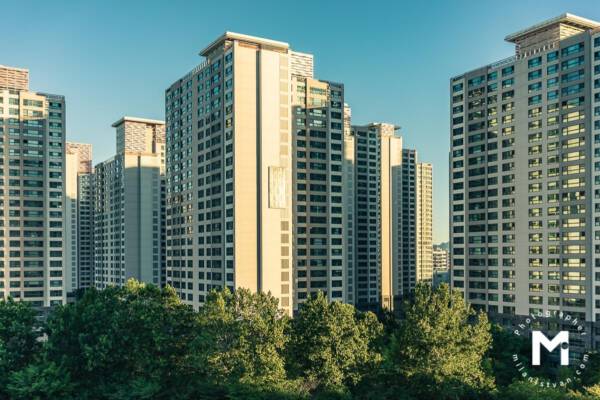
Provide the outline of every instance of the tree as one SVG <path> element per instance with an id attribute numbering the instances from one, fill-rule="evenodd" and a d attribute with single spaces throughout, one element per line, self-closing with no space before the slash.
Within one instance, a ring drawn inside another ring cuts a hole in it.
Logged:
<path id="1" fill-rule="evenodd" d="M 48 363 L 43 361 L 39 361 L 11 374 L 7 388 L 11 400 L 58 399 L 66 400 L 74 398 L 73 385 L 68 372 L 60 368 L 53 363 Z"/>
<path id="2" fill-rule="evenodd" d="M 43 365 L 37 367 L 49 374 L 57 368 L 65 372 L 70 379 L 79 399 L 169 399 L 186 398 L 194 380 L 194 366 L 188 362 L 191 352 L 190 345 L 196 336 L 198 325 L 195 314 L 190 307 L 182 304 L 172 288 L 161 289 L 131 280 L 122 288 L 110 287 L 101 291 L 89 289 L 77 303 L 57 307 L 47 321 L 46 365 L 55 367 L 50 370 Z M 20 381 L 27 382 L 25 374 Z"/>
<path id="3" fill-rule="evenodd" d="M 596 386 L 600 387 L 600 354 L 596 351 L 588 354 L 589 359 L 587 365 L 583 374 L 581 380 L 582 385 L 588 387 Z"/>
<path id="4" fill-rule="evenodd" d="M 208 296 L 205 304 L 198 313 L 200 333 L 194 343 L 195 357 L 194 363 L 203 367 L 203 374 L 216 383 L 228 382 L 232 384 L 244 384 L 272 386 L 284 385 L 286 380 L 285 364 L 283 354 L 286 342 L 285 330 L 289 320 L 278 307 L 277 298 L 263 292 L 253 293 L 245 289 L 239 289 L 232 293 L 227 288 L 222 291 L 212 291 Z"/>
<path id="5" fill-rule="evenodd" d="M 585 390 L 586 394 L 590 396 L 592 398 L 600 399 L 600 384 L 594 384 L 596 385 L 589 386 L 585 388 Z"/>
<path id="6" fill-rule="evenodd" d="M 515 368 L 512 356 L 516 353 L 520 359 L 524 359 L 530 356 L 531 350 L 529 342 L 523 338 L 512 333 L 499 325 L 495 324 L 491 326 L 492 344 L 486 355 L 485 361 L 493 372 L 496 384 L 500 386 L 507 386 L 516 379 L 520 378 L 519 371 Z"/>
<path id="7" fill-rule="evenodd" d="M 516 381 L 501 390 L 499 398 L 503 399 L 520 400 L 594 400 L 599 398 L 593 391 L 594 389 L 585 393 L 569 390 L 565 388 L 554 388 L 542 387 L 522 380 L 520 381 Z"/>
<path id="8" fill-rule="evenodd" d="M 324 295 L 320 292 L 302 304 L 297 316 L 292 321 L 288 351 L 289 366 L 292 376 L 304 379 L 310 389 L 325 390 L 343 392 L 359 382 L 362 377 L 377 367 L 382 357 L 375 347 L 375 342 L 384 330 L 374 314 L 357 312 L 353 306 L 339 302 L 328 302 Z"/>
<path id="9" fill-rule="evenodd" d="M 393 335 L 386 357 L 385 369 L 388 376 L 391 391 L 404 389 L 418 398 L 454 399 L 481 398 L 494 389 L 493 378 L 483 369 L 483 359 L 491 344 L 490 326 L 484 313 L 476 314 L 464 300 L 459 292 L 451 291 L 446 284 L 434 290 L 429 285 L 421 284 L 416 287 L 413 298 L 403 306 L 405 317 L 398 332 Z M 400 384 L 401 388 L 393 386 Z"/>
<path id="10" fill-rule="evenodd" d="M 31 363 L 40 350 L 40 345 L 38 341 L 39 329 L 39 325 L 36 318 L 36 313 L 28 303 L 16 301 L 10 298 L 9 299 L 0 301 L 0 398 L 7 396 L 5 391 L 9 376 L 14 372 L 21 370 Z"/>

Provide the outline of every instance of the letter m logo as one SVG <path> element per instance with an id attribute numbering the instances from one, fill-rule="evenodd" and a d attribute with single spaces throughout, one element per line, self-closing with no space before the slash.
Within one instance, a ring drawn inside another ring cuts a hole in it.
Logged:
<path id="1" fill-rule="evenodd" d="M 569 331 L 560 331 L 551 341 L 540 331 L 532 331 L 532 365 L 536 366 L 540 366 L 540 346 L 543 345 L 550 353 L 557 347 L 564 343 L 568 344 L 565 347 L 561 346 L 560 351 L 561 361 L 561 365 L 565 366 L 569 365 L 569 351 L 568 347 L 569 341 Z"/>

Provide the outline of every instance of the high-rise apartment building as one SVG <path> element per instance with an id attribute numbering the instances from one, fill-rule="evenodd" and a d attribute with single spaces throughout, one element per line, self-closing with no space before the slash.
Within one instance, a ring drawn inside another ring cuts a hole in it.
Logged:
<path id="1" fill-rule="evenodd" d="M 117 154 L 109 160 L 96 165 L 94 173 L 93 207 L 94 231 L 94 285 L 99 288 L 104 288 L 110 285 L 123 285 L 130 277 L 144 282 L 162 285 L 163 265 L 164 198 L 165 138 L 164 122 L 134 117 L 123 117 L 111 126 L 116 127 L 117 147 Z"/>
<path id="2" fill-rule="evenodd" d="M 0 226 L 0 297 L 11 297 L 29 302 L 36 307 L 46 307 L 64 303 L 66 299 L 67 282 L 69 278 L 65 276 L 64 252 L 65 168 L 65 101 L 63 96 L 35 92 L 28 89 L 28 70 L 0 65 L 0 159 L 3 176 L 0 180 L 0 212 L 2 216 Z"/>
<path id="3" fill-rule="evenodd" d="M 64 181 L 66 193 L 65 204 L 65 271 L 65 286 L 68 294 L 73 292 L 77 289 L 86 288 L 93 286 L 93 251 L 94 247 L 93 238 L 93 216 L 92 203 L 93 197 L 92 188 L 92 144 L 66 142 L 65 159 L 66 168 Z"/>
<path id="4" fill-rule="evenodd" d="M 393 260 L 400 259 L 398 254 L 400 244 L 395 203 L 401 186 L 402 141 L 390 124 L 371 124 L 352 133 L 349 108 L 344 102 L 343 84 L 313 78 L 313 55 L 292 51 L 287 43 L 227 32 L 202 51 L 205 61 L 166 89 L 167 196 L 167 282 L 175 288 L 183 300 L 198 307 L 212 288 L 245 288 L 272 293 L 288 313 L 292 314 L 307 297 L 321 290 L 331 300 L 360 304 L 366 308 L 392 307 L 395 291 L 394 276 L 400 273 Z M 430 170 L 429 186 L 423 190 L 431 195 Z M 355 190 L 365 195 L 355 200 Z"/>
<path id="5" fill-rule="evenodd" d="M 345 258 L 343 185 L 344 103 L 344 89 L 342 84 L 316 80 L 310 77 L 293 75 L 291 82 L 292 93 L 293 169 L 292 187 L 293 199 L 293 234 L 294 308 L 317 291 L 325 293 L 329 300 L 347 302 L 347 270 L 344 265 Z"/>
<path id="6" fill-rule="evenodd" d="M 508 320 L 511 315 L 521 316 L 540 311 L 562 311 L 591 324 L 600 320 L 600 216 L 600 46 L 600 24 L 574 15 L 565 14 L 507 36 L 505 40 L 515 44 L 515 55 L 451 79 L 450 229 L 452 266 L 452 286 L 460 290 L 475 307 Z"/>
<path id="7" fill-rule="evenodd" d="M 355 139 L 352 131 L 351 118 L 351 108 L 348 104 L 344 104 L 344 125 L 343 164 L 343 204 L 345 216 L 344 232 L 345 246 L 346 291 L 347 289 L 346 299 L 348 303 L 355 304 L 356 300 L 355 293 L 355 267 L 356 263 L 355 246 L 356 244 L 355 231 Z"/>
<path id="8" fill-rule="evenodd" d="M 206 295 L 212 288 L 247 288 L 254 291 L 271 292 L 279 301 L 282 308 L 291 313 L 293 300 L 292 290 L 294 280 L 292 274 L 293 244 L 292 181 L 292 111 L 291 102 L 292 52 L 286 43 L 227 32 L 200 52 L 206 60 L 166 89 L 167 169 L 167 282 L 175 288 L 182 299 L 196 307 L 203 303 Z M 306 75 L 306 62 L 296 73 Z"/>
<path id="9" fill-rule="evenodd" d="M 348 250 L 353 252 L 349 264 L 353 267 L 351 283 L 354 287 L 354 304 L 361 309 L 393 308 L 393 300 L 398 290 L 399 257 L 398 250 L 399 230 L 396 205 L 399 200 L 402 157 L 402 138 L 395 133 L 399 127 L 384 123 L 374 123 L 363 126 L 352 126 L 351 135 L 346 137 L 346 198 L 354 205 L 347 211 L 348 230 L 348 240 L 352 240 L 353 246 Z"/>
<path id="10" fill-rule="evenodd" d="M 417 216 L 416 235 L 416 278 L 417 282 L 431 283 L 433 270 L 433 241 L 432 188 L 433 168 L 432 164 L 428 163 L 418 162 L 416 168 L 416 212 Z"/>
<path id="11" fill-rule="evenodd" d="M 404 296 L 410 293 L 415 287 L 418 282 L 431 283 L 433 270 L 432 217 L 432 164 L 418 162 L 417 150 L 412 149 L 402 149 L 402 158 L 398 207 L 399 249 L 399 295 Z"/>
<path id="12" fill-rule="evenodd" d="M 443 283 L 450 284 L 450 262 L 449 253 L 447 249 L 439 245 L 433 245 L 433 276 L 432 281 L 434 287 L 438 287 Z"/>
<path id="13" fill-rule="evenodd" d="M 431 182 L 432 172 L 430 164 L 417 163 L 416 151 L 402 148 L 402 137 L 396 132 L 400 127 L 385 123 L 372 123 L 364 126 L 352 126 L 350 134 L 345 134 L 344 163 L 344 197 L 346 212 L 346 231 L 349 298 L 358 308 L 376 310 L 382 307 L 392 309 L 395 300 L 413 290 L 417 282 L 431 282 L 432 260 L 432 189 Z"/>

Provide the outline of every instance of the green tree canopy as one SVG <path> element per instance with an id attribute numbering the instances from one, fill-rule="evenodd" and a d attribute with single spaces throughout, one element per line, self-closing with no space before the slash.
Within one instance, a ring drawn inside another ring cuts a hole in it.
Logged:
<path id="1" fill-rule="evenodd" d="M 499 325 L 495 324 L 491 326 L 492 339 L 492 344 L 486 355 L 486 361 L 488 368 L 492 370 L 495 377 L 496 384 L 500 386 L 507 386 L 515 380 L 520 378 L 519 371 L 515 368 L 512 356 L 516 353 L 521 360 L 529 357 L 531 350 L 529 343 L 525 338 L 515 335 L 510 331 Z"/>
<path id="2" fill-rule="evenodd" d="M 37 354 L 40 348 L 40 344 L 37 339 L 39 335 L 36 314 L 32 307 L 30 307 L 28 303 L 15 301 L 10 298 L 7 300 L 0 300 L 0 398 L 7 397 L 6 386 L 11 372 L 19 370 L 26 367 L 34 358 Z"/>
<path id="3" fill-rule="evenodd" d="M 591 391 L 581 392 L 557 388 L 553 388 L 541 387 L 525 381 L 521 380 L 520 381 L 516 381 L 502 389 L 498 397 L 500 399 L 523 400 L 596 400 L 600 398 L 593 391 L 596 389 L 591 389 Z"/>
<path id="4" fill-rule="evenodd" d="M 87 291 L 78 302 L 55 308 L 47 323 L 46 363 L 67 372 L 79 399 L 141 399 L 182 398 L 191 386 L 194 370 L 187 361 L 198 326 L 196 315 L 190 307 L 182 304 L 172 288 L 160 289 L 131 280 L 122 288 L 110 287 L 101 291 L 93 289 Z M 41 366 L 42 370 L 51 372 L 48 366 Z"/>
<path id="5" fill-rule="evenodd" d="M 292 376 L 303 378 L 311 389 L 315 388 L 342 391 L 358 383 L 363 376 L 379 366 L 381 356 L 374 344 L 383 331 L 383 327 L 372 312 L 358 312 L 353 306 L 339 302 L 328 302 L 323 294 L 319 293 L 302 304 L 297 316 L 293 319 L 288 350 L 288 359 Z"/>
<path id="6" fill-rule="evenodd" d="M 383 314 L 385 328 L 372 313 L 361 313 L 351 305 L 328 301 L 322 293 L 312 297 L 302 304 L 295 318 L 290 320 L 278 307 L 277 300 L 272 295 L 244 290 L 211 292 L 202 308 L 197 312 L 181 302 L 172 288 L 162 289 L 130 280 L 125 287 L 86 291 L 75 303 L 54 308 L 45 325 L 38 324 L 35 312 L 25 303 L 0 300 L 0 399 L 29 400 L 61 399 L 66 400 L 198 399 L 223 400 L 392 400 L 545 399 L 590 400 L 600 398 L 598 356 L 593 354 L 579 385 L 567 390 L 544 388 L 516 379 L 509 361 L 513 353 L 523 351 L 523 343 L 511 340 L 510 333 L 494 326 L 492 337 L 486 317 L 473 311 L 459 294 L 444 286 L 435 290 L 421 284 L 403 306 L 401 319 L 396 321 L 390 313 Z M 500 385 L 496 390 L 493 375 Z"/>
<path id="7" fill-rule="evenodd" d="M 464 300 L 459 292 L 451 291 L 446 284 L 434 290 L 428 285 L 420 284 L 416 288 L 412 299 L 405 303 L 403 311 L 405 317 L 398 332 L 392 336 L 391 344 L 386 355 L 386 374 L 393 377 L 418 398 L 454 399 L 479 398 L 494 388 L 493 378 L 483 369 L 483 358 L 491 344 L 490 325 L 484 313 L 476 314 Z"/>
<path id="8" fill-rule="evenodd" d="M 204 374 L 214 380 L 241 383 L 270 385 L 285 381 L 286 376 L 283 352 L 286 342 L 285 330 L 289 320 L 278 307 L 277 299 L 269 294 L 261 293 L 252 293 L 244 288 L 232 292 L 225 288 L 222 292 L 213 291 L 208 295 L 206 303 L 200 310 L 198 316 L 200 327 L 200 333 L 194 344 L 195 356 L 195 363 L 204 368 Z"/>

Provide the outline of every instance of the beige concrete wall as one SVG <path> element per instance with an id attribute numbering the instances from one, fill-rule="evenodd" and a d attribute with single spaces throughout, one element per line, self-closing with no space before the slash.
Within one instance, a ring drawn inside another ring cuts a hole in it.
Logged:
<path id="1" fill-rule="evenodd" d="M 268 292 L 280 300 L 280 305 L 286 309 L 290 306 L 291 286 L 291 249 L 290 245 L 291 213 L 291 171 L 289 106 L 290 102 L 289 85 L 289 61 L 286 54 L 257 48 L 234 42 L 234 111 L 234 181 L 235 203 L 234 207 L 235 261 L 235 287 Z"/>
<path id="2" fill-rule="evenodd" d="M 285 187 L 283 191 L 286 195 L 284 200 L 285 208 L 276 208 L 269 206 L 269 195 L 271 190 L 280 191 L 278 187 L 269 187 L 269 167 L 289 167 L 281 163 L 281 149 L 285 154 L 289 152 L 289 132 L 288 123 L 283 123 L 281 119 L 281 107 L 289 108 L 289 95 L 280 94 L 280 76 L 286 85 L 288 72 L 287 57 L 271 51 L 260 51 L 260 73 L 259 77 L 260 91 L 260 114 L 259 119 L 260 133 L 260 156 L 261 204 L 260 223 L 261 259 L 259 284 L 262 291 L 269 292 L 280 300 L 282 296 L 282 284 L 281 280 L 282 264 L 282 257 L 290 255 L 291 251 L 289 246 L 282 246 L 281 233 L 282 214 L 289 212 L 290 200 Z M 278 181 L 276 185 L 285 185 L 286 181 Z M 285 145 L 281 139 L 287 141 L 288 149 Z M 289 294 L 289 285 L 287 290 Z"/>
<path id="3" fill-rule="evenodd" d="M 389 246 L 386 250 L 390 255 L 390 284 L 386 283 L 389 287 L 389 294 L 391 298 L 391 308 L 393 308 L 393 298 L 400 293 L 399 283 L 400 267 L 400 261 L 398 233 L 399 210 L 400 211 L 398 202 L 400 198 L 402 189 L 400 184 L 401 180 L 402 150 L 403 142 L 401 137 L 397 136 L 388 137 L 390 142 L 389 147 L 390 152 L 388 169 L 389 171 L 388 185 L 390 186 L 390 197 L 385 199 L 382 197 L 382 208 L 388 209 L 388 215 L 391 226 L 388 236 L 390 241 Z"/>
<path id="4" fill-rule="evenodd" d="M 432 165 L 427 163 L 418 163 L 416 172 L 417 178 L 416 186 L 417 190 L 417 277 L 417 281 L 431 282 L 433 274 L 433 253 L 432 230 Z"/>
<path id="5" fill-rule="evenodd" d="M 394 178 L 397 174 L 397 168 L 401 165 L 402 159 L 402 138 L 386 135 L 382 135 L 380 140 L 381 152 L 380 170 L 381 178 L 381 295 L 381 305 L 386 308 L 393 309 L 393 298 L 397 291 L 395 285 L 398 268 L 397 252 L 394 240 L 394 231 L 397 224 L 394 218 L 394 201 L 398 193 L 397 185 L 394 184 Z"/>
<path id="6" fill-rule="evenodd" d="M 257 98 L 257 85 L 256 72 L 258 57 L 256 49 L 242 46 L 236 41 L 234 47 L 234 128 L 234 194 L 237 200 L 234 205 L 235 259 L 236 266 L 235 275 L 235 288 L 247 288 L 253 291 L 258 291 L 258 239 L 257 235 L 258 219 L 258 197 L 259 183 L 257 177 L 257 124 L 256 115 L 258 111 Z"/>
<path id="7" fill-rule="evenodd" d="M 77 153 L 65 153 L 65 162 L 66 170 L 64 179 L 65 191 L 65 220 L 64 241 L 65 245 L 64 262 L 64 268 L 65 272 L 64 279 L 64 283 L 65 289 L 69 292 L 77 289 L 77 273 L 78 269 L 77 254 L 77 241 L 78 237 L 77 226 L 77 178 L 78 174 L 79 158 Z"/>
<path id="8" fill-rule="evenodd" d="M 357 283 L 355 274 L 356 264 L 356 227 L 355 192 L 356 188 L 355 183 L 355 137 L 351 134 L 350 125 L 350 112 L 348 107 L 348 112 L 345 116 L 345 121 L 344 144 L 343 175 L 344 183 L 343 187 L 344 195 L 344 233 L 346 241 L 345 267 L 346 269 L 346 285 L 347 289 L 346 298 L 346 302 L 354 305 L 356 301 L 355 292 Z"/>

